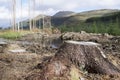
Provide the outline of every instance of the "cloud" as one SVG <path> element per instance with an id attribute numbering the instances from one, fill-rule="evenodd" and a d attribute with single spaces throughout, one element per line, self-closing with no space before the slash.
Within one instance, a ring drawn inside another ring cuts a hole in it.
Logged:
<path id="1" fill-rule="evenodd" d="M 72 11 L 79 12 L 87 10 L 100 9 L 107 9 L 105 8 L 110 9 L 108 8 L 113 9 L 120 9 L 120 0 L 31 0 L 31 15 L 33 17 L 43 13 L 46 14 L 50 15 L 54 15 L 56 12 L 61 11 Z M 6 21 L 10 21 L 11 17 L 12 10 L 12 6 L 11 1 L 13 0 L 0 0 L 0 25 L 3 24 L 5 24 L 5 22 Z M 23 8 L 22 13 L 23 14 L 21 17 L 21 8 L 20 4 L 21 0 L 16 0 L 17 5 L 16 8 L 16 15 L 17 21 L 23 20 L 24 19 L 29 18 L 29 15 L 28 10 L 29 12 L 28 5 L 28 1 L 30 0 L 22 0 L 23 4 Z M 35 5 L 36 3 L 35 12 L 33 9 L 33 3 L 32 1 L 36 1 L 36 2 Z M 5 20 L 5 21 L 1 21 L 1 20 Z M 35 13 L 34 15 L 32 14 Z"/>
<path id="2" fill-rule="evenodd" d="M 2 6 L 1 8 L 0 6 L 0 19 L 9 19 L 10 17 L 9 11 L 6 7 Z"/>
<path id="3" fill-rule="evenodd" d="M 0 3 L 5 3 L 11 0 L 0 0 Z"/>

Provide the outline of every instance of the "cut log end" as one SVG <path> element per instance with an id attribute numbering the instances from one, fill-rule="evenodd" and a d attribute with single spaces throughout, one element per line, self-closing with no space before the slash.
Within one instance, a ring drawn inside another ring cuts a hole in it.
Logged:
<path id="1" fill-rule="evenodd" d="M 74 41 L 64 41 L 67 43 L 72 44 L 85 45 L 92 46 L 96 46 L 100 45 L 100 44 L 92 42 L 86 42 L 82 41 L 84 42 Z"/>
<path id="2" fill-rule="evenodd" d="M 57 54 L 56 52 L 56 57 L 60 59 L 61 58 L 66 58 L 70 60 L 71 60 L 72 63 L 79 67 L 82 65 L 85 65 L 84 69 L 85 69 L 90 73 L 106 74 L 119 74 L 120 72 L 120 70 L 115 66 L 111 63 L 109 61 L 104 53 L 103 49 L 102 49 L 100 44 L 92 42 L 87 42 L 71 41 L 65 41 L 65 43 L 63 44 L 58 52 Z M 60 57 L 61 56 L 63 57 Z"/>

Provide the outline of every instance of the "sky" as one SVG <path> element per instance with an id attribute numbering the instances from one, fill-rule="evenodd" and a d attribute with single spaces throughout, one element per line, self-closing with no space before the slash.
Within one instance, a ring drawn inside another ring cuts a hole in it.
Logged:
<path id="1" fill-rule="evenodd" d="M 29 12 L 28 14 L 29 10 L 28 6 L 29 1 L 31 4 L 31 8 L 30 6 L 31 11 L 30 15 L 33 17 L 34 17 L 40 14 L 53 15 L 56 13 L 60 11 L 68 11 L 79 12 L 92 10 L 103 9 L 120 9 L 120 0 L 22 0 L 22 15 L 21 12 L 21 0 L 16 0 L 16 22 L 18 22 L 22 20 L 28 19 L 29 17 Z M 6 27 L 11 24 L 12 18 L 12 3 L 11 1 L 13 0 L 0 0 L 0 27 Z M 33 1 L 35 1 L 35 5 L 36 5 L 34 9 L 33 6 Z"/>

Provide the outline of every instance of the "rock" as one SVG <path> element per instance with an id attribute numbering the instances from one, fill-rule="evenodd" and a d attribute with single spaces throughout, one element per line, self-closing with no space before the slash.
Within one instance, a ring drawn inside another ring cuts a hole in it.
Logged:
<path id="1" fill-rule="evenodd" d="M 6 48 L 7 48 L 8 45 L 7 42 L 0 42 L 0 53 L 4 53 Z"/>

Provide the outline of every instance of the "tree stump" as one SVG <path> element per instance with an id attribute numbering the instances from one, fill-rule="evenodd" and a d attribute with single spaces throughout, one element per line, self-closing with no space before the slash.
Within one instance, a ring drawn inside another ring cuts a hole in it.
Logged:
<path id="1" fill-rule="evenodd" d="M 101 47 L 101 45 L 96 43 L 90 42 L 84 42 L 70 41 L 66 41 L 60 48 L 58 52 L 56 53 L 54 57 L 51 58 L 46 61 L 45 61 L 39 66 L 42 70 L 40 74 L 36 75 L 35 74 L 33 78 L 33 75 L 30 75 L 27 79 L 28 80 L 35 80 L 33 79 L 40 80 L 54 80 L 53 78 L 54 77 L 59 77 L 64 76 L 65 79 L 57 79 L 59 78 L 55 79 L 56 80 L 72 80 L 65 76 L 69 76 L 70 74 L 71 67 L 72 65 L 76 66 L 77 69 L 80 69 L 81 66 L 83 70 L 84 69 L 90 73 L 102 74 L 115 75 L 119 74 L 120 72 L 120 70 L 113 65 L 113 64 L 109 62 Z M 32 76 L 32 78 L 30 77 Z"/>
<path id="2" fill-rule="evenodd" d="M 120 70 L 118 68 L 108 61 L 108 60 L 102 49 L 101 45 L 96 43 L 90 42 L 84 42 L 70 41 L 66 41 L 61 47 L 59 51 L 56 53 L 55 57 L 61 59 L 66 59 L 64 58 L 68 59 L 74 64 L 79 67 L 82 67 L 90 73 L 106 74 L 119 74 L 120 72 Z"/>

